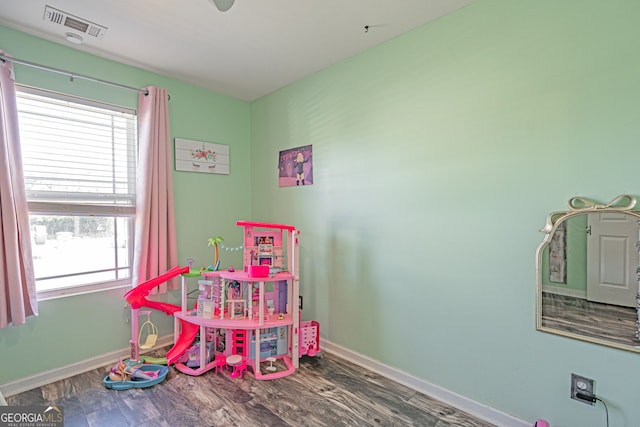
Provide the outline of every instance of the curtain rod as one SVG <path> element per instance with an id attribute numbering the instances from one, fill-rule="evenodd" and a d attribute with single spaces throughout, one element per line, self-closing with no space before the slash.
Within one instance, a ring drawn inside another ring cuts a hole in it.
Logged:
<path id="1" fill-rule="evenodd" d="M 138 92 L 148 95 L 149 94 L 148 90 L 137 88 L 116 83 L 92 77 L 71 72 L 39 64 L 0 54 L 0 60 L 3 62 L 8 61 L 19 64 L 39 69 L 69 76 L 72 82 L 74 78 L 78 78 L 111 86 Z"/>

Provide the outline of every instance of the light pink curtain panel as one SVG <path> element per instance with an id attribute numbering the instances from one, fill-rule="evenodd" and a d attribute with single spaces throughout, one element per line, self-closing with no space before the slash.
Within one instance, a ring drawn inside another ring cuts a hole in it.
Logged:
<path id="1" fill-rule="evenodd" d="M 138 124 L 139 130 L 139 155 L 138 166 L 136 228 L 135 237 L 133 273 L 133 286 L 160 275 L 178 264 L 175 224 L 170 133 L 169 129 L 168 96 L 167 89 L 148 87 L 148 95 L 140 93 L 139 100 Z M 157 293 L 164 293 L 167 289 L 167 283 L 158 286 Z M 169 282 L 169 288 L 174 288 L 178 285 L 176 280 Z"/>
<path id="2" fill-rule="evenodd" d="M 0 246 L 0 328 L 4 328 L 11 324 L 15 325 L 24 324 L 28 316 L 38 314 L 37 296 L 33 266 L 28 211 L 23 175 L 18 123 L 15 85 L 13 79 L 13 64 L 7 61 L 0 64 L 0 224 L 2 235 Z"/>

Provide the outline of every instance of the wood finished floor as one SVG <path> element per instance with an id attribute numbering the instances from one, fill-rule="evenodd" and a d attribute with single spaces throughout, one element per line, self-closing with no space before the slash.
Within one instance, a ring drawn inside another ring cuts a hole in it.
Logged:
<path id="1" fill-rule="evenodd" d="M 492 425 L 370 371 L 365 370 L 334 355 L 325 353 L 320 357 L 303 357 L 298 371 L 293 376 L 271 381 L 257 381 L 250 373 L 242 379 L 230 379 L 227 375 L 210 372 L 198 377 L 185 375 L 172 368 L 164 382 L 150 388 L 119 391 L 107 389 L 101 384 L 107 369 L 95 370 L 7 398 L 8 405 L 56 405 L 64 407 L 65 427 L 87 426 L 96 427 L 142 426 L 165 427 L 234 426 L 361 426 L 481 427 Z"/>
<path id="2" fill-rule="evenodd" d="M 624 307 L 592 302 L 579 298 L 543 292 L 542 325 L 563 331 L 575 333 L 589 337 L 598 338 L 621 344 L 633 346 L 640 346 L 640 340 L 636 337 L 638 316 L 635 308 Z"/>

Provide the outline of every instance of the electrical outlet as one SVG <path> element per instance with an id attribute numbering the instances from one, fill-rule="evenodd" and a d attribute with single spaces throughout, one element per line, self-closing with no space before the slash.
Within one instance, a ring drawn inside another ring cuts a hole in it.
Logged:
<path id="1" fill-rule="evenodd" d="M 570 397 L 575 400 L 588 404 L 593 405 L 595 404 L 595 398 L 583 398 L 582 396 L 578 396 L 578 394 L 582 394 L 591 396 L 595 396 L 594 389 L 594 380 L 581 376 L 571 373 L 571 393 Z"/>

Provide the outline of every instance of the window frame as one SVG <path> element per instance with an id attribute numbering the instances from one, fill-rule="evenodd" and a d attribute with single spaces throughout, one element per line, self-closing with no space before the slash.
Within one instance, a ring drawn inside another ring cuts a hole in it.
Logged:
<path id="1" fill-rule="evenodd" d="M 136 206 L 135 188 L 132 205 L 75 203 L 68 201 L 47 201 L 29 200 L 29 193 L 26 194 L 27 198 L 29 216 L 36 215 L 43 215 L 64 217 L 69 216 L 101 216 L 115 219 L 124 218 L 128 226 L 126 237 L 128 242 L 127 249 L 128 266 L 129 274 L 126 278 L 74 285 L 52 289 L 37 290 L 37 300 L 45 300 L 122 288 L 130 288 L 133 272 L 133 265 Z M 135 171 L 137 171 L 138 153 L 137 113 L 135 109 L 89 99 L 25 85 L 16 84 L 16 90 L 18 98 L 23 93 L 34 95 L 111 111 L 128 114 L 135 116 L 134 128 L 132 134 L 128 134 L 132 139 L 129 143 L 133 144 L 134 152 Z M 61 278 L 82 275 L 73 273 L 56 275 L 49 278 Z M 116 264 L 110 271 L 117 271 L 126 267 L 120 267 Z M 118 251 L 116 243 L 113 251 Z"/>

